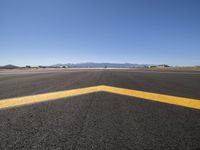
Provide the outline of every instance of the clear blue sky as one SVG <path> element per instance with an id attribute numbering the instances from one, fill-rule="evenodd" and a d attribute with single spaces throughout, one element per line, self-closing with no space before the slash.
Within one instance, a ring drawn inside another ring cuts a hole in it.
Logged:
<path id="1" fill-rule="evenodd" d="M 122 62 L 138 63 L 161 64 L 165 63 L 171 65 L 200 65 L 200 0 L 0 0 L 0 65 L 13 64 L 22 66 L 27 64 L 32 65 L 49 65 L 57 63 L 61 63 L 94 62 Z"/>

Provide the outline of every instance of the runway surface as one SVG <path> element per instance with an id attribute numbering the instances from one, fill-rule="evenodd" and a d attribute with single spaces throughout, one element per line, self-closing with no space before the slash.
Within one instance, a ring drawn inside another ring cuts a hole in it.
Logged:
<path id="1" fill-rule="evenodd" d="M 163 150 L 165 149 L 196 150 L 200 149 L 200 110 L 162 103 L 126 96 L 103 92 L 99 92 L 72 97 L 63 98 L 56 101 L 47 101 L 40 103 L 5 109 L 0 109 L 0 149 L 94 149 L 159 149 Z M 103 85 L 143 91 L 195 99 L 200 99 L 200 74 L 189 72 L 155 72 L 143 71 L 121 70 L 108 70 L 71 70 L 47 71 L 15 73 L 4 73 L 0 72 L 0 100 L 5 99 L 59 91 Z"/>

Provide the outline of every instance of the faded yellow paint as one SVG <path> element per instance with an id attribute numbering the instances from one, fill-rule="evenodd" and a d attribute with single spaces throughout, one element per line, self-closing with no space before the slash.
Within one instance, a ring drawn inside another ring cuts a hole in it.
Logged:
<path id="1" fill-rule="evenodd" d="M 160 94 L 153 93 L 141 91 L 115 87 L 109 86 L 99 85 L 101 86 L 96 86 L 84 88 L 55 92 L 48 93 L 35 95 L 31 96 L 26 96 L 17 98 L 13 98 L 2 100 L 0 100 L 0 109 L 25 105 L 42 102 L 46 101 L 57 100 L 68 97 L 75 96 L 92 93 L 97 92 L 108 92 L 123 95 L 134 97 L 136 97 L 142 99 L 153 101 L 181 106 L 190 108 L 199 109 L 200 109 L 200 100 L 196 99 L 187 98 Z"/>

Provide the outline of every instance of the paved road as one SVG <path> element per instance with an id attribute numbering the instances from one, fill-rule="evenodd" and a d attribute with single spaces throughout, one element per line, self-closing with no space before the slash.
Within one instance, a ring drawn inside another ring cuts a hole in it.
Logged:
<path id="1" fill-rule="evenodd" d="M 200 110 L 191 109 L 178 106 L 143 100 L 137 98 L 101 92 L 90 94 L 67 98 L 61 100 L 41 103 L 25 106 L 0 110 L 0 149 L 89 149 L 157 149 L 165 149 L 196 150 L 200 149 Z M 31 73 L 14 73 L 10 74 L 0 73 L 0 99 L 10 98 L 69 89 L 73 89 L 98 85 L 107 85 L 125 88 L 190 98 L 200 99 L 200 74 L 196 73 L 154 72 L 142 72 L 122 70 L 86 70 L 66 71 L 63 70 L 59 71 L 54 71 Z"/>

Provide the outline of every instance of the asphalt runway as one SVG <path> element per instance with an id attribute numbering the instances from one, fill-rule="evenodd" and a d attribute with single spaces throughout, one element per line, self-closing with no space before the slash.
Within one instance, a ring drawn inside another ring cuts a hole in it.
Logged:
<path id="1" fill-rule="evenodd" d="M 25 149 L 50 149 L 54 150 L 65 149 L 81 149 L 85 150 L 92 149 L 108 150 L 125 149 L 130 150 L 134 149 L 139 150 L 143 149 L 147 150 L 151 149 L 160 150 L 196 150 L 200 149 L 200 110 L 146 100 L 127 96 L 104 92 L 99 92 L 72 97 L 65 98 L 55 101 L 48 101 L 40 103 L 0 110 L 0 149 Z M 196 99 L 200 99 L 200 74 L 189 72 L 159 72 L 122 70 L 111 70 L 105 69 L 103 70 L 68 70 L 31 72 L 15 73 L 0 73 L 0 100 L 4 99 L 45 93 L 101 85 L 106 85 L 110 86 L 156 93 Z"/>

